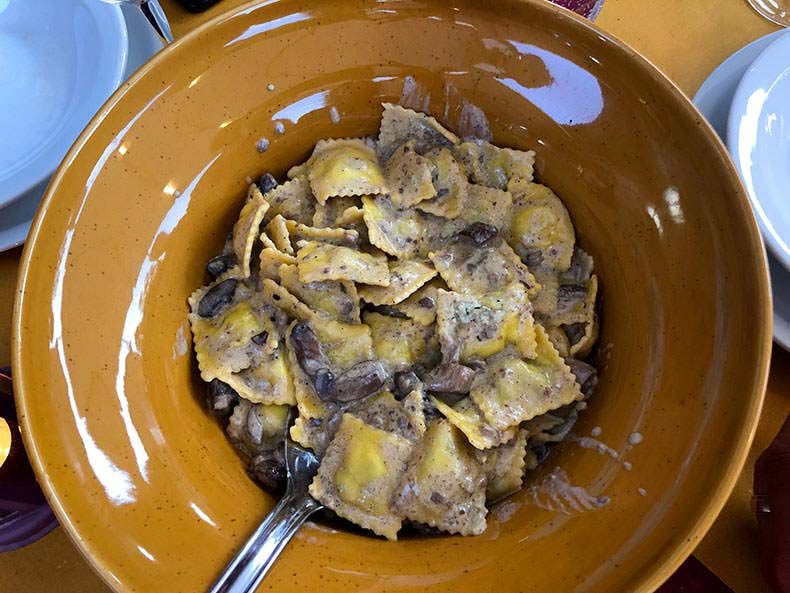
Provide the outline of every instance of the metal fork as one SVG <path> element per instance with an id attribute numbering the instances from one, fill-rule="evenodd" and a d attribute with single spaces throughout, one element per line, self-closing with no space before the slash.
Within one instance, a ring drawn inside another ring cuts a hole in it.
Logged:
<path id="1" fill-rule="evenodd" d="M 252 593 L 263 579 L 287 543 L 306 520 L 324 506 L 308 494 L 308 487 L 318 469 L 319 461 L 315 454 L 300 447 L 290 439 L 286 429 L 285 454 L 287 477 L 287 488 L 283 497 L 232 560 L 219 578 L 209 590 L 209 593 Z"/>

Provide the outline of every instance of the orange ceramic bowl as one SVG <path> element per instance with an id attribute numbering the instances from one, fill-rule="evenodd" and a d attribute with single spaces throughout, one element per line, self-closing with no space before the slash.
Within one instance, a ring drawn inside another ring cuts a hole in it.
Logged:
<path id="1" fill-rule="evenodd" d="M 299 532 L 263 585 L 261 590 L 516 592 L 620 592 L 653 590 L 689 554 L 720 510 L 744 462 L 759 412 L 770 348 L 769 297 L 763 250 L 745 195 L 721 143 L 682 94 L 640 56 L 578 17 L 543 2 L 315 0 L 250 3 L 220 17 L 166 49 L 117 92 L 77 142 L 49 188 L 24 253 L 15 322 L 14 371 L 27 448 L 57 516 L 99 573 L 118 591 L 154 593 L 204 591 L 272 505 L 272 498 L 247 479 L 242 462 L 205 408 L 190 345 L 186 298 L 203 280 L 203 262 L 218 250 L 244 199 L 245 179 L 269 170 L 280 176 L 321 138 L 363 135 L 376 130 L 382 101 L 397 101 L 429 111 L 454 129 L 463 128 L 471 110 L 483 110 L 497 144 L 537 150 L 537 176 L 559 192 L 572 214 L 582 245 L 595 256 L 601 283 L 600 385 L 576 432 L 602 427 L 602 440 L 619 452 L 619 460 L 564 443 L 531 481 L 560 466 L 573 482 L 612 499 L 602 510 L 565 515 L 532 506 L 527 492 L 520 492 L 491 512 L 487 533 L 478 537 L 411 537 L 395 543 L 311 523 Z M 272 142 L 267 153 L 256 152 L 255 143 L 263 135 Z M 286 124 L 282 136 L 272 131 L 275 119 Z M 627 442 L 634 431 L 645 437 L 637 446 Z"/>

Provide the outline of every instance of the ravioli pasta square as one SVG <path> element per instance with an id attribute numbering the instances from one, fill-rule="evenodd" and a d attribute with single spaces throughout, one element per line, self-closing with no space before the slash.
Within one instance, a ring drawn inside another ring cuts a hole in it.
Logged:
<path id="1" fill-rule="evenodd" d="M 415 152 L 413 141 L 409 141 L 397 149 L 390 158 L 387 165 L 387 176 L 389 181 L 391 201 L 396 208 L 403 208 L 413 206 L 424 200 L 434 197 L 437 193 L 432 180 L 432 172 L 429 160 Z"/>
<path id="2" fill-rule="evenodd" d="M 300 241 L 320 241 L 339 245 L 354 246 L 358 243 L 359 237 L 359 233 L 353 229 L 337 228 L 315 227 L 310 226 L 286 219 L 285 224 L 292 242 L 298 243 Z"/>
<path id="3" fill-rule="evenodd" d="M 319 142 L 307 165 L 309 182 L 318 203 L 325 203 L 328 198 L 336 196 L 360 196 L 370 194 L 385 194 L 389 192 L 383 172 L 380 167 L 375 151 L 361 139 L 344 139 Z"/>
<path id="4" fill-rule="evenodd" d="M 475 535 L 486 529 L 487 506 L 520 490 L 539 461 L 539 451 L 566 439 L 597 383 L 596 369 L 584 361 L 596 345 L 600 324 L 596 308 L 599 284 L 592 258 L 579 246 L 571 217 L 561 199 L 548 187 L 533 180 L 535 152 L 500 147 L 479 138 L 457 136 L 430 115 L 384 103 L 378 136 L 319 140 L 308 160 L 291 167 L 283 184 L 267 172 L 253 185 L 221 252 L 205 266 L 212 279 L 189 296 L 189 318 L 200 375 L 208 383 L 207 400 L 212 413 L 227 420 L 227 437 L 249 460 L 248 473 L 270 492 L 283 492 L 285 474 L 283 444 L 287 434 L 321 461 L 309 492 L 340 517 L 393 541 L 403 526 L 423 525 L 452 534 Z"/>
<path id="5" fill-rule="evenodd" d="M 289 255 L 294 255 L 294 250 L 291 242 L 290 235 L 285 219 L 280 215 L 276 215 L 269 223 L 266 228 L 267 233 L 275 247 L 280 251 Z"/>
<path id="6" fill-rule="evenodd" d="M 269 204 L 269 209 L 263 222 L 266 223 L 277 215 L 304 224 L 310 224 L 316 207 L 316 202 L 311 192 L 306 176 L 299 176 L 285 183 L 278 185 L 264 196 Z"/>
<path id="7" fill-rule="evenodd" d="M 460 218 L 469 223 L 480 222 L 492 225 L 506 235 L 512 214 L 513 204 L 513 197 L 509 192 L 480 185 L 469 184 L 467 188 Z"/>
<path id="8" fill-rule="evenodd" d="M 468 188 L 468 183 L 465 171 L 452 155 L 451 151 L 445 148 L 433 150 L 426 154 L 432 169 L 432 180 L 436 193 L 434 198 L 419 202 L 415 207 L 420 211 L 450 219 L 461 216 L 466 200 Z"/>
<path id="9" fill-rule="evenodd" d="M 446 360 L 466 362 L 473 360 L 485 360 L 500 352 L 509 344 L 514 345 L 520 355 L 526 358 L 534 358 L 536 354 L 535 329 L 526 292 L 521 284 L 514 284 L 502 291 L 481 296 L 466 295 L 442 290 L 437 290 L 437 330 L 443 354 Z"/>
<path id="10" fill-rule="evenodd" d="M 510 349 L 502 351 L 490 360 L 484 372 L 477 376 L 471 390 L 470 395 L 491 425 L 500 430 L 508 428 L 582 398 L 579 386 L 570 370 L 554 348 L 542 327 L 536 324 L 537 356 L 532 360 L 523 360 L 517 353 Z"/>
<path id="11" fill-rule="evenodd" d="M 550 188 L 539 184 L 531 183 L 522 187 L 515 193 L 514 208 L 510 230 L 511 240 L 517 251 L 537 260 L 540 266 L 562 272 L 570 267 L 575 241 L 575 232 L 567 210 L 562 202 Z"/>
<path id="12" fill-rule="evenodd" d="M 421 154 L 438 147 L 450 147 L 460 142 L 457 136 L 445 128 L 433 117 L 389 103 L 383 103 L 384 108 L 377 147 L 379 154 L 387 157 L 394 152 L 397 147 L 408 141 L 412 141 L 417 152 Z"/>
<path id="13" fill-rule="evenodd" d="M 264 247 L 259 254 L 259 273 L 262 277 L 277 281 L 279 278 L 279 271 L 281 266 L 286 265 L 296 265 L 296 260 L 295 256 L 283 253 L 275 247 L 267 236 L 265 242 L 270 242 L 271 246 Z"/>
<path id="14" fill-rule="evenodd" d="M 506 443 L 492 450 L 488 455 L 484 465 L 487 476 L 486 501 L 495 502 L 521 489 L 526 463 L 526 447 L 528 432 L 522 428 L 518 430 L 517 434 Z"/>
<path id="15" fill-rule="evenodd" d="M 469 238 L 461 236 L 427 255 L 442 278 L 453 291 L 474 294 L 484 294 L 489 291 L 503 288 L 517 282 L 524 284 L 531 291 L 536 289 L 538 285 L 536 279 L 507 243 L 494 237 L 483 245 L 479 245 Z"/>
<path id="16" fill-rule="evenodd" d="M 383 315 L 373 312 L 366 312 L 363 317 L 363 321 L 370 328 L 375 356 L 381 361 L 392 371 L 405 370 L 418 364 L 431 366 L 436 363 L 439 351 L 438 344 L 433 327 L 423 325 L 410 319 L 404 319 L 396 317 Z"/>
<path id="17" fill-rule="evenodd" d="M 390 280 L 386 257 L 381 255 L 365 253 L 346 247 L 310 241 L 297 252 L 297 266 L 299 274 L 299 279 L 303 282 L 312 282 L 326 280 L 344 280 L 379 286 L 389 286 Z"/>
<path id="18" fill-rule="evenodd" d="M 400 258 L 415 257 L 419 252 L 420 245 L 419 241 L 423 231 L 419 217 L 415 211 L 396 209 L 386 196 L 364 196 L 363 201 L 363 217 L 368 229 L 368 234 L 370 243 L 385 253 Z"/>
<path id="19" fill-rule="evenodd" d="M 330 228 L 344 226 L 338 222 L 347 209 L 361 206 L 361 198 L 354 196 L 338 196 L 329 198 L 322 204 L 316 203 L 315 212 L 313 216 L 312 223 L 313 227 L 321 227 Z"/>
<path id="20" fill-rule="evenodd" d="M 396 305 L 395 310 L 409 318 L 414 320 L 423 325 L 430 326 L 434 324 L 436 320 L 437 306 L 437 291 L 440 289 L 448 289 L 447 285 L 440 279 L 434 278 L 407 298 Z"/>
<path id="21" fill-rule="evenodd" d="M 269 405 L 295 405 L 294 386 L 281 349 L 279 348 L 266 355 L 256 364 L 237 373 L 222 376 L 222 380 L 233 388 L 242 397 L 253 403 L 261 403 Z"/>
<path id="22" fill-rule="evenodd" d="M 459 145 L 455 150 L 456 154 L 474 183 L 502 190 L 520 187 L 523 183 L 532 181 L 535 156 L 534 151 L 520 151 L 507 148 L 501 148 L 484 141 L 468 141 Z"/>
<path id="23" fill-rule="evenodd" d="M 392 511 L 391 502 L 413 446 L 411 442 L 395 434 L 372 427 L 350 414 L 344 414 L 340 426 L 320 464 L 318 472 L 309 488 L 310 494 L 338 515 L 391 540 L 396 540 L 402 521 L 401 517 Z"/>
<path id="24" fill-rule="evenodd" d="M 462 433 L 446 420 L 435 420 L 429 426 L 413 458 L 408 463 L 408 468 L 398 489 L 399 495 L 395 502 L 395 507 L 406 519 L 428 525 L 450 533 L 459 533 L 463 535 L 474 535 L 482 533 L 486 526 L 485 488 L 486 480 L 483 468 Z"/>
<path id="25" fill-rule="evenodd" d="M 213 283 L 196 291 L 190 298 L 191 311 L 189 318 L 193 335 L 196 355 L 203 380 L 210 381 L 220 376 L 238 372 L 250 367 L 264 351 L 264 347 L 254 342 L 252 338 L 264 331 L 266 310 L 259 295 L 235 277 L 230 275 L 218 279 Z M 218 291 L 223 291 L 225 297 L 217 307 L 206 311 L 207 307 L 201 306 Z M 233 274 L 240 274 L 237 268 Z"/>

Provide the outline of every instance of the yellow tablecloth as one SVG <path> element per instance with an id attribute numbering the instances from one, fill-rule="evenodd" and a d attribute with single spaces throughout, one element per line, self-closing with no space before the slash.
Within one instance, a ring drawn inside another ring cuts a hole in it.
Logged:
<path id="1" fill-rule="evenodd" d="M 596 24 L 641 52 L 691 96 L 714 68 L 729 55 L 747 43 L 777 28 L 753 13 L 744 0 L 675 0 L 671 2 L 645 2 L 638 0 L 607 0 Z M 709 533 L 696 550 L 695 555 L 737 593 L 754 593 L 766 591 L 766 587 L 759 575 L 755 542 L 755 527 L 750 506 L 754 460 L 773 438 L 790 409 L 790 355 L 775 347 L 766 402 L 750 458 L 726 506 Z M 107 589 L 82 558 L 62 529 L 58 527 L 42 540 L 22 550 L 0 554 L 0 593 L 10 592 L 107 593 Z M 0 255 L 0 367 L 10 362 L 10 326 L 20 248 Z M 186 12 L 173 0 L 161 0 L 176 37 L 242 0 L 224 0 L 206 13 L 195 15 Z"/>

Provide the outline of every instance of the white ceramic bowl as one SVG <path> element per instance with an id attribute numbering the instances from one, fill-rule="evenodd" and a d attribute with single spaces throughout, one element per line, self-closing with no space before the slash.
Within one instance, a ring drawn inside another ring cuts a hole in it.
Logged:
<path id="1" fill-rule="evenodd" d="M 762 52 L 747 70 L 737 88 L 729 113 L 727 133 L 728 148 L 741 175 L 755 211 L 764 240 L 773 253 L 786 269 L 790 270 L 790 30 L 781 35 Z"/>
<path id="2" fill-rule="evenodd" d="M 0 149 L 0 208 L 14 201 L 52 174 L 73 142 L 94 114 L 121 82 L 125 70 L 128 48 L 128 35 L 120 7 L 93 0 L 0 0 Z"/>

